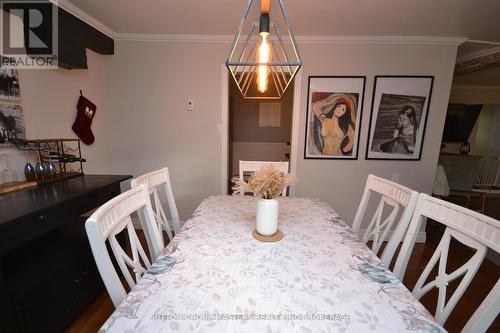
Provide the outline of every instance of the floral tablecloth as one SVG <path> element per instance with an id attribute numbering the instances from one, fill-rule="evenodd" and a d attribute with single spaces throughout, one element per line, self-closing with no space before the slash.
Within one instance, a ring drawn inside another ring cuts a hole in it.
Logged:
<path id="1" fill-rule="evenodd" d="M 203 201 L 183 228 L 104 325 L 100 332 L 365 332 L 445 332 L 429 313 L 360 240 L 333 209 L 319 200 L 286 197 L 279 199 L 279 227 L 286 237 L 278 243 L 261 243 L 252 237 L 255 221 L 256 199 L 252 197 L 211 196 Z"/>

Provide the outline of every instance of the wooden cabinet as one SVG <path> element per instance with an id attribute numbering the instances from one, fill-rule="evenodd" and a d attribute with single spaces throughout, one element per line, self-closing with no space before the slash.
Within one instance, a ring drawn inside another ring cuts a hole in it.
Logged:
<path id="1" fill-rule="evenodd" d="M 281 103 L 277 102 L 260 102 L 259 105 L 259 127 L 281 127 Z"/>
<path id="2" fill-rule="evenodd" d="M 84 225 L 85 219 L 80 216 L 89 210 L 99 206 L 120 193 L 120 182 L 131 176 L 109 176 L 88 175 L 41 186 L 34 189 L 22 190 L 6 194 L 0 196 L 0 295 L 0 326 L 2 332 L 63 332 L 75 319 L 85 306 L 103 290 L 103 284 L 95 264 L 86 235 Z"/>

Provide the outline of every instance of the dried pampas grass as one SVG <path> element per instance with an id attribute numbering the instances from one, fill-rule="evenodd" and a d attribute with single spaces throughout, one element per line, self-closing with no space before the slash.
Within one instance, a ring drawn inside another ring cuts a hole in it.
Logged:
<path id="1" fill-rule="evenodd" d="M 294 183 L 295 179 L 294 175 L 284 173 L 272 166 L 264 166 L 250 177 L 248 183 L 237 177 L 233 177 L 232 182 L 234 183 L 233 190 L 233 195 L 237 195 L 242 193 L 251 192 L 264 199 L 273 199 L 280 196 L 284 188 Z"/>

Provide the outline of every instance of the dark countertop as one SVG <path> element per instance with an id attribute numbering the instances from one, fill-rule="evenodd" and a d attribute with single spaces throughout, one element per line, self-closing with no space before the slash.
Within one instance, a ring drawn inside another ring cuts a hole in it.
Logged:
<path id="1" fill-rule="evenodd" d="M 27 215 L 35 214 L 49 207 L 53 207 L 63 203 L 100 189 L 108 185 L 121 182 L 133 177 L 129 175 L 86 175 L 82 176 L 38 186 L 34 188 L 20 190 L 0 195 L 0 225 L 12 221 L 12 222 Z"/>

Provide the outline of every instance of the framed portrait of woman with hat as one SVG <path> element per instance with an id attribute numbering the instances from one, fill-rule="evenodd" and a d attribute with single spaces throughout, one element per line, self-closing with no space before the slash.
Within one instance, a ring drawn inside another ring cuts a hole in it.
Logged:
<path id="1" fill-rule="evenodd" d="M 426 126 L 430 105 L 434 76 L 411 76 L 375 75 L 370 121 L 368 142 L 366 152 L 366 159 L 383 160 L 420 160 L 422 152 Z"/>
<path id="2" fill-rule="evenodd" d="M 308 88 L 308 102 L 305 145 L 304 154 L 304 159 L 357 159 L 359 144 L 359 135 L 361 120 L 366 76 L 310 76 Z"/>

